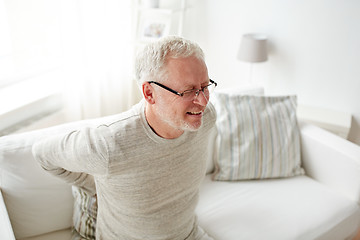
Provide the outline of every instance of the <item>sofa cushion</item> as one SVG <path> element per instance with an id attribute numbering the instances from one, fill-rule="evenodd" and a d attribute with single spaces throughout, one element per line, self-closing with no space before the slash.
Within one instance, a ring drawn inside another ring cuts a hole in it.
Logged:
<path id="1" fill-rule="evenodd" d="M 288 177 L 303 174 L 304 170 L 301 167 L 300 154 L 300 132 L 297 124 L 296 113 L 296 96 L 283 96 L 279 97 L 244 95 L 232 95 L 221 93 L 216 93 L 214 104 L 218 116 L 216 124 L 218 133 L 216 146 L 217 150 L 217 156 L 215 159 L 215 171 L 213 177 L 216 180 L 235 180 L 258 179 Z"/>
<path id="2" fill-rule="evenodd" d="M 259 86 L 244 86 L 240 88 L 234 88 L 216 89 L 216 93 L 220 93 L 232 95 L 259 95 L 259 96 L 264 94 L 264 88 Z M 217 156 L 217 148 L 215 147 L 217 135 L 217 128 L 213 128 L 211 133 L 209 137 L 208 146 L 210 154 L 208 154 L 206 174 L 210 174 L 214 172 L 215 167 L 214 163 Z M 215 94 L 211 96 L 210 100 L 213 104 L 217 101 L 216 98 L 216 94 Z"/>
<path id="3" fill-rule="evenodd" d="M 17 240 L 80 240 L 77 236 L 73 234 L 73 232 L 71 228 L 67 228 L 67 229 L 60 230 L 35 236 L 19 239 Z"/>
<path id="4" fill-rule="evenodd" d="M 92 196 L 81 188 L 73 186 L 72 191 L 74 198 L 74 207 L 73 218 L 74 230 L 84 239 L 95 239 L 97 210 L 97 198 L 94 196 Z"/>
<path id="5" fill-rule="evenodd" d="M 338 239 L 348 239 L 350 234 L 356 232 L 359 221 L 359 208 L 357 204 L 344 196 L 340 195 L 332 189 L 304 175 L 290 178 L 228 182 L 230 181 L 212 181 L 209 174 L 201 185 L 199 203 L 196 210 L 200 226 L 211 236 L 215 239 L 227 240 L 250 239 L 254 240 L 261 239 L 277 240 L 300 239 L 317 239 L 321 240 Z"/>

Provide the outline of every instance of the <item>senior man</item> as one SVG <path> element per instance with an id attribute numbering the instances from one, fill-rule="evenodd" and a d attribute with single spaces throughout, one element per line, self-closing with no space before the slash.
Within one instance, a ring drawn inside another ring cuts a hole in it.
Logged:
<path id="1" fill-rule="evenodd" d="M 135 239 L 170 239 L 174 240 L 211 239 L 198 225 L 195 210 L 198 201 L 200 184 L 205 174 L 208 136 L 215 123 L 216 115 L 213 106 L 208 103 L 210 94 L 216 83 L 209 78 L 203 52 L 197 44 L 183 38 L 171 36 L 149 44 L 141 51 L 136 60 L 136 76 L 144 98 L 128 111 L 120 114 L 115 121 L 103 123 L 93 128 L 86 128 L 34 144 L 33 153 L 44 169 L 70 183 L 83 188 L 91 194 L 97 194 L 98 208 L 96 228 L 96 239 Z"/>

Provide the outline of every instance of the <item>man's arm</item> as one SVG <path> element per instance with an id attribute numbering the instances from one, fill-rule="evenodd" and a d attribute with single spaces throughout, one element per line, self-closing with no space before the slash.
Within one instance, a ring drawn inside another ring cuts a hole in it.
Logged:
<path id="1" fill-rule="evenodd" d="M 86 128 L 80 131 L 75 131 L 65 135 L 51 137 L 51 138 L 35 143 L 32 149 L 34 157 L 45 170 L 56 176 L 61 178 L 72 185 L 76 185 L 85 189 L 91 194 L 95 194 L 96 192 L 94 180 L 93 176 L 106 174 L 108 161 L 108 146 L 100 128 Z M 104 126 L 102 130 L 108 130 Z"/>

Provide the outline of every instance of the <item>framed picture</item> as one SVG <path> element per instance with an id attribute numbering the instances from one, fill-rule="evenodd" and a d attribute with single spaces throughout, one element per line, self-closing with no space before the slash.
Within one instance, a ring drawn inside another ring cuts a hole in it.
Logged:
<path id="1" fill-rule="evenodd" d="M 152 41 L 169 34 L 171 23 L 171 14 L 172 14 L 171 10 L 163 9 L 147 9 L 140 12 L 139 20 L 138 35 L 138 40 L 143 41 Z"/>

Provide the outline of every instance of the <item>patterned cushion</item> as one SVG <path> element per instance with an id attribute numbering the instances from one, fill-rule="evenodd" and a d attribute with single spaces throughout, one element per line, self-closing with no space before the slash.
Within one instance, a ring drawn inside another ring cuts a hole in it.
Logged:
<path id="1" fill-rule="evenodd" d="M 97 200 L 96 196 L 90 196 L 87 192 L 80 188 L 73 186 L 72 191 L 74 198 L 74 206 L 73 219 L 74 229 L 73 240 L 82 239 L 95 239 L 96 222 L 97 212 Z"/>
<path id="2" fill-rule="evenodd" d="M 297 124 L 296 111 L 296 96 L 268 97 L 264 96 L 232 95 L 221 93 L 216 93 L 214 97 L 214 105 L 217 112 L 217 124 L 218 135 L 216 143 L 215 171 L 213 175 L 213 180 L 235 180 L 258 179 L 287 177 L 304 174 L 304 170 L 301 168 L 300 151 L 300 132 Z"/>

